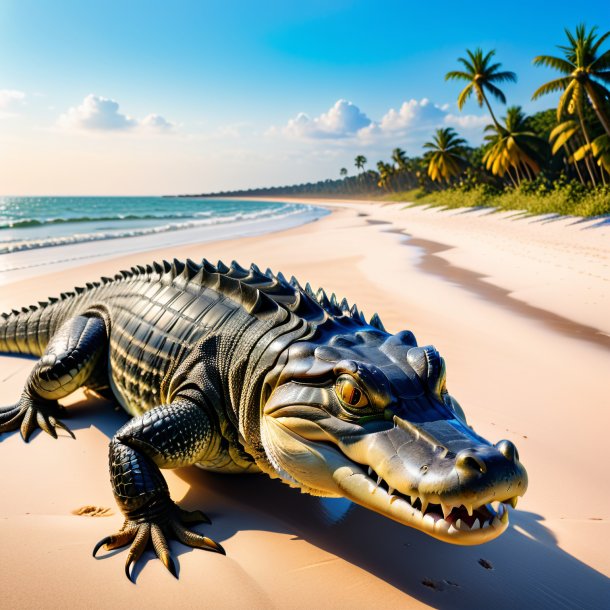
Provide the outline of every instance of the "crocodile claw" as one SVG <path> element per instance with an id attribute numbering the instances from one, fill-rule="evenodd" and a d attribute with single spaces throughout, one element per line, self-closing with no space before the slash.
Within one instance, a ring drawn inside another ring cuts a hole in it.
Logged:
<path id="1" fill-rule="evenodd" d="M 176 563 L 170 552 L 167 538 L 172 537 L 188 546 L 225 554 L 223 547 L 218 543 L 185 527 L 183 523 L 210 522 L 207 516 L 200 511 L 187 511 L 176 507 L 169 519 L 165 518 L 159 524 L 156 519 L 138 523 L 127 519 L 119 532 L 104 538 L 97 543 L 93 550 L 93 557 L 103 546 L 107 550 L 113 550 L 131 544 L 128 553 L 125 565 L 125 574 L 130 581 L 134 582 L 132 569 L 151 542 L 156 555 L 174 577 L 178 578 Z"/>
<path id="2" fill-rule="evenodd" d="M 28 442 L 31 435 L 37 427 L 57 439 L 57 429 L 64 429 L 72 438 L 76 438 L 71 430 L 54 416 L 66 411 L 55 401 L 36 402 L 25 394 L 16 405 L 5 407 L 0 407 L 0 433 L 12 431 L 19 428 L 24 441 Z"/>

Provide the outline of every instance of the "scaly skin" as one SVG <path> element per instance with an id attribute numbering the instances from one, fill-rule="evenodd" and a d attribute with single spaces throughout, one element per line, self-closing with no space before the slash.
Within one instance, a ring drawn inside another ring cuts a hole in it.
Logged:
<path id="1" fill-rule="evenodd" d="M 527 487 L 527 476 L 512 442 L 505 440 L 492 445 L 468 427 L 462 408 L 446 391 L 444 361 L 432 346 L 418 347 L 412 332 L 387 333 L 376 313 L 368 324 L 357 308 L 315 292 L 268 270 L 264 275 L 254 264 L 247 270 L 236 264 L 215 266 L 204 260 L 156 264 L 132 269 L 31 308 L 4 314 L 0 320 L 0 351 L 40 355 L 17 405 L 0 409 L 0 433 L 20 428 L 26 442 L 36 426 L 57 438 L 56 428 L 65 428 L 57 401 L 83 385 L 116 399 L 133 418 L 110 441 L 109 455 L 112 490 L 126 520 L 120 531 L 101 540 L 93 551 L 131 545 L 124 570 L 131 580 L 130 569 L 149 543 L 172 574 L 177 575 L 166 538 L 173 537 L 190 546 L 225 553 L 219 544 L 185 526 L 192 522 L 210 522 L 201 511 L 185 512 L 172 501 L 160 469 L 193 465 L 220 472 L 262 472 L 313 495 L 342 496 L 449 543 L 476 544 L 498 537 L 508 526 L 508 512 L 502 503 L 494 510 L 491 501 L 515 504 Z"/>

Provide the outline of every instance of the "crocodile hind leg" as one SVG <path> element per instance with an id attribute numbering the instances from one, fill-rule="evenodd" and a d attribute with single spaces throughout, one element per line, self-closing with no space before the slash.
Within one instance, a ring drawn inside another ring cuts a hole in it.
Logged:
<path id="1" fill-rule="evenodd" d="M 211 522 L 201 511 L 188 512 L 180 508 L 171 500 L 166 482 L 160 472 L 160 468 L 175 468 L 194 464 L 202 459 L 210 449 L 214 437 L 212 424 L 204 408 L 187 399 L 178 399 L 170 405 L 159 406 L 131 420 L 117 432 L 110 443 L 109 460 L 111 481 L 115 498 L 125 517 L 125 522 L 118 532 L 101 540 L 94 549 L 93 556 L 104 544 L 107 550 L 123 547 L 131 543 L 125 566 L 125 574 L 131 580 L 130 566 L 136 563 L 150 541 L 159 559 L 176 578 L 176 566 L 170 554 L 167 539 L 172 537 L 189 546 L 225 554 L 221 545 L 185 527 L 186 523 Z"/>
<path id="2" fill-rule="evenodd" d="M 92 376 L 96 365 L 107 346 L 107 333 L 104 321 L 97 317 L 77 316 L 66 321 L 53 336 L 49 342 L 44 353 L 28 377 L 22 396 L 15 406 L 0 407 L 0 433 L 20 429 L 23 438 L 26 443 L 37 426 L 57 439 L 57 428 L 64 429 L 74 438 L 73 434 L 57 417 L 66 410 L 58 404 L 57 400 L 65 397 L 86 383 Z"/>

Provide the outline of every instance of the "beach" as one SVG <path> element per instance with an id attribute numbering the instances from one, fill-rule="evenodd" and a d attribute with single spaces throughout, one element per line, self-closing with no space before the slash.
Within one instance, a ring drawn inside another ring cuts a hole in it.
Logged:
<path id="1" fill-rule="evenodd" d="M 478 547 L 451 546 L 342 500 L 324 500 L 306 496 L 264 476 L 221 476 L 190 468 L 164 472 L 173 498 L 184 508 L 206 511 L 214 523 L 197 529 L 224 545 L 226 557 L 171 543 L 181 577 L 176 581 L 149 551 L 135 570 L 135 586 L 124 576 L 125 551 L 90 556 L 95 542 L 121 527 L 122 519 L 112 496 L 107 469 L 108 441 L 128 417 L 103 399 L 79 391 L 63 402 L 73 414 L 66 422 L 75 432 L 76 441 L 64 434 L 57 440 L 39 432 L 25 445 L 18 433 L 0 435 L 3 492 L 0 501 L 0 570 L 5 608 L 78 607 L 356 608 L 385 607 L 412 608 L 601 608 L 610 599 L 610 508 L 606 448 L 610 417 L 607 387 L 610 360 L 610 224 L 605 221 L 525 216 L 482 209 L 441 210 L 392 204 L 307 199 L 307 203 L 328 207 L 333 213 L 299 226 L 275 226 L 274 232 L 216 234 L 206 243 L 192 239 L 166 247 L 148 238 L 146 247 L 120 250 L 110 246 L 91 245 L 91 257 L 82 258 L 87 244 L 80 244 L 80 257 L 49 265 L 41 250 L 18 254 L 24 258 L 0 279 L 0 312 L 24 306 L 134 265 L 172 258 L 257 264 L 357 303 L 369 318 L 376 311 L 389 331 L 412 330 L 420 345 L 434 344 L 447 362 L 447 384 L 477 432 L 494 443 L 504 438 L 514 441 L 529 475 L 529 491 L 510 515 L 510 529 L 496 541 Z M 4 355 L 0 357 L 1 404 L 17 401 L 33 361 Z"/>

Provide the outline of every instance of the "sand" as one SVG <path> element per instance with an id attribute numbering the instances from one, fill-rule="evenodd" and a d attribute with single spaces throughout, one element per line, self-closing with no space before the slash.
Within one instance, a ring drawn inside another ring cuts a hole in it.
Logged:
<path id="1" fill-rule="evenodd" d="M 370 315 L 377 310 L 389 331 L 412 329 L 421 345 L 435 344 L 448 363 L 448 389 L 458 398 L 475 430 L 492 441 L 508 438 L 516 444 L 530 477 L 530 490 L 511 514 L 511 528 L 496 541 L 477 547 L 450 546 L 344 501 L 311 498 L 263 476 L 217 476 L 192 468 L 165 472 L 174 499 L 189 509 L 202 508 L 214 522 L 200 529 L 224 545 L 227 558 L 171 543 L 181 571 L 176 581 L 150 553 L 136 570 L 136 586 L 123 576 L 124 551 L 91 558 L 93 544 L 122 524 L 107 479 L 107 447 L 110 436 L 127 418 L 106 402 L 78 393 L 63 401 L 74 414 L 68 421 L 78 440 L 37 433 L 27 446 L 16 433 L 1 436 L 0 573 L 3 607 L 120 607 L 369 608 L 373 607 L 504 608 L 599 608 L 608 605 L 610 561 L 610 501 L 607 441 L 610 419 L 607 387 L 610 368 L 609 224 L 521 217 L 468 210 L 444 211 L 347 201 L 331 205 L 335 213 L 313 223 L 274 234 L 126 255 L 3 284 L 0 295 L 0 310 L 27 304 L 128 266 L 161 257 L 188 257 L 256 262 L 347 297 Z M 3 404 L 17 400 L 32 361 L 1 356 L 0 365 Z"/>

